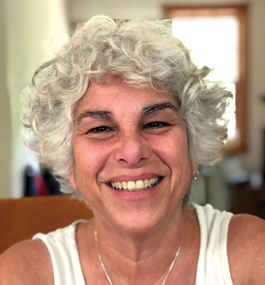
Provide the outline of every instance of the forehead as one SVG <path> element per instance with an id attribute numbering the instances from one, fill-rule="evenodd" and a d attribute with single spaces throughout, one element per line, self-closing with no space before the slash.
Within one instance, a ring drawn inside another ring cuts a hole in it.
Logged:
<path id="1" fill-rule="evenodd" d="M 131 85 L 125 82 L 119 77 L 108 76 L 104 82 L 105 83 L 100 84 L 93 80 L 90 83 L 86 92 L 83 96 L 79 101 L 76 107 L 76 112 L 82 111 L 84 108 L 95 109 L 101 108 L 105 109 L 109 109 L 117 104 L 121 107 L 126 107 L 135 108 L 140 106 L 144 107 L 144 105 L 153 104 L 161 102 L 168 101 L 172 103 L 178 107 L 176 100 L 172 96 L 165 92 L 160 92 L 150 87 L 148 88 L 139 88 Z"/>

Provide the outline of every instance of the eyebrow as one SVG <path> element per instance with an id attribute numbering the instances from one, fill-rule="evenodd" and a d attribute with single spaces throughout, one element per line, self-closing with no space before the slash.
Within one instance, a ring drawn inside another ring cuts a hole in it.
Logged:
<path id="1" fill-rule="evenodd" d="M 177 107 L 170 102 L 161 102 L 163 103 L 159 103 L 148 106 L 142 109 L 141 116 L 149 115 L 150 114 L 166 109 L 170 109 L 176 112 L 178 111 Z M 87 117 L 96 118 L 109 119 L 113 116 L 112 112 L 103 110 L 92 111 L 90 110 L 86 110 L 78 116 L 77 120 L 78 124 L 82 121 L 82 119 Z"/>
<path id="2" fill-rule="evenodd" d="M 176 106 L 170 102 L 164 102 L 156 104 L 143 108 L 141 115 L 143 115 L 142 116 L 151 114 L 152 113 L 166 109 L 170 109 L 177 113 L 178 110 Z"/>
<path id="3" fill-rule="evenodd" d="M 89 117 L 93 118 L 97 118 L 110 119 L 108 118 L 112 117 L 112 112 L 108 111 L 101 110 L 97 111 L 85 110 L 87 111 L 85 111 L 78 116 L 77 120 L 78 124 L 80 123 L 83 118 Z"/>

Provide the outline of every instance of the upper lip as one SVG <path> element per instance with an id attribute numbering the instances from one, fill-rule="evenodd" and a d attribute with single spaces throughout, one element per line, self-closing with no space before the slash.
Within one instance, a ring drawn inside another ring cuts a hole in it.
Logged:
<path id="1" fill-rule="evenodd" d="M 157 177 L 163 177 L 162 175 L 155 173 L 142 173 L 144 174 L 136 175 L 120 175 L 112 177 L 106 181 L 106 183 L 115 182 L 122 182 L 135 181 L 149 179 Z"/>

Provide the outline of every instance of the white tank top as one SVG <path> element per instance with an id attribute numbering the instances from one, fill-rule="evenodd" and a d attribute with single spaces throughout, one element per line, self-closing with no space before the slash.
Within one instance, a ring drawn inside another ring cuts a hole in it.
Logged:
<path id="1" fill-rule="evenodd" d="M 196 285 L 233 285 L 230 272 L 227 251 L 227 240 L 229 223 L 233 214 L 224 211 L 222 212 L 213 209 L 211 205 L 201 206 L 194 204 L 198 219 L 200 228 L 200 249 L 197 267 L 196 280 Z M 80 220 L 63 229 L 59 229 L 46 235 L 40 233 L 34 236 L 33 239 L 41 239 L 46 246 L 51 257 L 54 274 L 54 285 L 86 285 L 83 274 L 79 258 L 75 236 L 76 226 L 80 223 L 84 222 L 84 220 Z"/>

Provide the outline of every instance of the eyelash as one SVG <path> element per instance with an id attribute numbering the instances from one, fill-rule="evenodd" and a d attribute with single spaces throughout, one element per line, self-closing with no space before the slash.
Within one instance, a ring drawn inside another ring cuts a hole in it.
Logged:
<path id="1" fill-rule="evenodd" d="M 151 122 L 143 126 L 143 129 L 156 129 L 171 125 L 169 123 L 158 121 L 154 121 L 156 122 Z M 113 129 L 109 127 L 105 126 L 98 126 L 100 127 L 93 128 L 86 133 L 102 133 L 112 131 Z"/>
<path id="2" fill-rule="evenodd" d="M 102 133 L 107 131 L 111 131 L 112 129 L 106 126 L 98 126 L 100 127 L 93 128 L 86 133 Z"/>
<path id="3" fill-rule="evenodd" d="M 156 121 L 155 122 L 151 122 L 145 125 L 143 128 L 144 129 L 155 128 L 153 129 L 159 128 L 166 127 L 164 126 L 169 126 L 170 124 L 166 122 Z"/>

